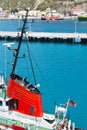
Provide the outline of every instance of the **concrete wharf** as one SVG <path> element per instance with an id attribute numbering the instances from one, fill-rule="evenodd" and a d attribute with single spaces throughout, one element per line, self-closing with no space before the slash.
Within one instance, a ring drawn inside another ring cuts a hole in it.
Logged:
<path id="1" fill-rule="evenodd" d="M 82 43 L 87 44 L 87 33 L 55 33 L 51 32 L 53 33 L 47 32 L 26 32 L 27 38 L 28 36 L 29 41 L 31 41 L 38 42 L 36 41 L 45 42 L 49 42 L 64 43 Z M 19 32 L 12 32 L 8 31 L 10 32 L 6 31 L 0 31 L 0 40 L 5 40 L 3 39 L 8 40 L 18 40 L 18 37 L 19 39 L 21 33 Z"/>

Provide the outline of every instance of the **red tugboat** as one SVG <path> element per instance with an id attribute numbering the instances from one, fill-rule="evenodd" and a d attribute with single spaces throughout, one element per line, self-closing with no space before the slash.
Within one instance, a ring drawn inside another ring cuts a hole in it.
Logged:
<path id="1" fill-rule="evenodd" d="M 64 18 L 59 16 L 52 15 L 50 16 L 43 15 L 41 16 L 41 20 L 51 21 L 49 20 L 53 21 L 60 20 L 64 20 Z"/>
<path id="2" fill-rule="evenodd" d="M 19 40 L 18 49 L 17 47 L 16 52 L 13 66 L 11 74 L 8 82 L 8 86 L 6 87 L 4 82 L 1 81 L 3 81 L 3 77 L 1 75 L 0 80 L 0 129 L 3 130 L 68 130 L 75 129 L 75 125 L 74 124 L 72 125 L 71 121 L 68 117 L 67 119 L 67 112 L 69 105 L 76 106 L 76 104 L 72 101 L 69 98 L 65 105 L 63 106 L 55 107 L 55 111 L 54 115 L 52 114 L 45 113 L 43 110 L 41 93 L 40 92 L 37 87 L 33 85 L 28 81 L 17 74 L 15 74 L 15 70 L 19 53 L 22 41 L 23 35 L 25 32 L 25 27 L 27 22 L 28 10 L 26 10 L 26 15 L 23 21 L 24 21 L 23 27 L 21 33 Z"/>

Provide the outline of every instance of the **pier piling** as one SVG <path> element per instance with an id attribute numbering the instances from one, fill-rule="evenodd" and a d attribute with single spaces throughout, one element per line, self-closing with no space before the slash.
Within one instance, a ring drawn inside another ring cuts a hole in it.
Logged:
<path id="1" fill-rule="evenodd" d="M 29 41 L 40 42 L 46 42 L 53 43 L 51 42 L 56 43 L 82 43 L 87 44 L 87 33 L 51 33 L 47 32 L 49 33 L 45 32 L 27 32 L 27 36 L 29 40 Z M 20 32 L 14 32 L 0 31 L 0 40 L 5 40 L 5 39 L 10 41 L 14 40 L 18 40 L 20 36 Z"/>

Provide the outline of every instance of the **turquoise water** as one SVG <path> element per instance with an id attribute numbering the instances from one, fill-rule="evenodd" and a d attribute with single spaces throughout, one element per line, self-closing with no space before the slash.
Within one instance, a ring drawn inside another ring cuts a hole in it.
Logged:
<path id="1" fill-rule="evenodd" d="M 37 83 L 40 83 L 40 88 L 42 95 L 44 108 L 46 111 L 54 113 L 54 106 L 55 108 L 54 100 L 58 105 L 61 103 L 65 103 L 69 97 L 77 103 L 77 104 L 76 108 L 70 107 L 69 110 L 68 114 L 72 120 L 76 125 L 78 127 L 86 128 L 87 126 L 87 100 L 86 102 L 87 96 L 87 47 L 86 45 L 74 44 L 62 44 L 44 43 L 36 42 L 38 43 L 31 42 L 30 45 L 30 49 L 34 67 Z M 74 32 L 75 30 L 75 22 L 74 20 L 68 21 L 53 21 L 47 22 L 38 20 L 33 23 L 28 25 L 28 27 L 31 27 L 31 31 L 46 32 Z M 30 62 L 25 61 L 27 60 L 28 54 L 26 54 L 25 58 L 20 59 L 19 58 L 17 67 L 16 72 L 20 74 L 28 79 L 33 82 L 32 74 L 31 73 Z M 2 20 L 1 22 L 0 20 L 0 31 L 7 31 L 5 30 L 13 31 L 17 31 L 17 27 L 19 26 L 19 21 L 15 21 L 9 20 L 11 21 L 6 21 Z M 6 49 L 6 60 L 7 58 L 6 65 L 6 79 L 8 82 L 8 77 L 11 72 L 12 64 L 11 66 L 12 61 L 13 63 L 12 52 Z M 2 40 L 4 41 L 0 41 L 0 69 L 3 73 L 4 71 L 4 60 L 5 48 L 2 44 L 6 41 Z M 87 32 L 87 23 L 85 23 L 77 22 L 77 29 L 76 27 L 77 32 Z M 22 56 L 26 51 L 26 43 L 22 44 L 20 56 Z M 15 42 L 16 44 L 12 46 L 14 47 L 18 44 Z"/>

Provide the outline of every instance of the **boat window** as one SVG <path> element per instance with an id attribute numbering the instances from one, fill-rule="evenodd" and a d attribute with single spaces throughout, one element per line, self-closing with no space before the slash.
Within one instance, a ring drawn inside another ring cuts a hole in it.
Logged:
<path id="1" fill-rule="evenodd" d="M 2 101 L 0 101 L 0 106 L 2 106 Z"/>
<path id="2" fill-rule="evenodd" d="M 18 107 L 18 100 L 16 99 L 14 99 L 14 107 L 13 105 L 14 109 L 16 109 L 17 111 Z"/>
<path id="3" fill-rule="evenodd" d="M 8 106 L 9 105 L 7 100 L 6 102 L 6 106 Z"/>
<path id="4" fill-rule="evenodd" d="M 32 105 L 30 108 L 30 114 L 34 114 L 34 107 Z"/>
<path id="5" fill-rule="evenodd" d="M 44 119 L 45 120 L 51 124 L 55 121 L 54 120 Z"/>
<path id="6" fill-rule="evenodd" d="M 4 84 L 2 84 L 1 86 L 0 84 L 0 88 L 3 88 L 4 86 Z"/>
<path id="7" fill-rule="evenodd" d="M 18 108 L 18 100 L 16 99 L 12 99 L 8 101 L 7 104 L 9 106 L 9 110 L 15 109 L 16 111 Z"/>

